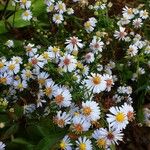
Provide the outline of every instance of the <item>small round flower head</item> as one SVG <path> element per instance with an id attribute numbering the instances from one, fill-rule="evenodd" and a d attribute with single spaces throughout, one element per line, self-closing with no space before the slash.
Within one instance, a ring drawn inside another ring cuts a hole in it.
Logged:
<path id="1" fill-rule="evenodd" d="M 7 67 L 7 71 L 10 75 L 17 74 L 20 70 L 20 64 L 18 64 L 14 61 L 9 61 L 9 63 L 8 61 L 6 65 Z"/>
<path id="2" fill-rule="evenodd" d="M 10 74 L 5 72 L 6 73 L 0 73 L 0 84 L 9 85 L 11 85 L 13 83 L 13 79 L 11 75 Z"/>
<path id="3" fill-rule="evenodd" d="M 48 79 L 49 75 L 47 72 L 41 72 L 37 77 L 38 82 L 40 86 L 40 87 L 44 86 L 44 85 Z"/>
<path id="4" fill-rule="evenodd" d="M 124 103 L 124 106 L 123 104 L 122 109 L 124 109 L 124 111 L 128 119 L 128 121 L 133 121 L 134 119 L 134 110 L 132 106 L 126 103 Z"/>
<path id="5" fill-rule="evenodd" d="M 101 40 L 101 39 L 95 36 L 94 35 L 92 42 L 90 43 L 90 47 L 93 53 L 98 54 L 98 52 L 102 52 L 102 47 L 103 49 L 104 44 Z"/>
<path id="6" fill-rule="evenodd" d="M 24 47 L 26 51 L 26 55 L 30 57 L 33 57 L 37 52 L 37 48 L 34 47 L 34 44 L 29 43 L 26 47 L 25 45 Z"/>
<path id="7" fill-rule="evenodd" d="M 27 88 L 27 84 L 26 80 L 20 81 L 22 80 L 15 80 L 13 85 L 15 89 L 19 89 L 17 90 L 22 91 L 26 88 Z"/>
<path id="8" fill-rule="evenodd" d="M 116 129 L 120 130 L 125 129 L 125 128 L 128 123 L 128 119 L 126 113 L 125 113 L 123 108 L 121 107 L 111 107 L 109 110 L 111 114 L 107 114 L 107 121 L 109 124 L 109 126 L 115 129 Z"/>
<path id="9" fill-rule="evenodd" d="M 65 44 L 67 44 L 66 49 L 70 52 L 74 51 L 78 51 L 78 49 L 83 47 L 83 44 L 81 42 L 82 40 L 77 37 L 73 36 L 74 37 L 70 37 L 70 38 L 66 40 Z"/>
<path id="10" fill-rule="evenodd" d="M 14 41 L 13 40 L 9 40 L 4 44 L 9 48 L 15 47 L 14 46 Z"/>
<path id="11" fill-rule="evenodd" d="M 94 62 L 95 58 L 94 59 L 94 54 L 92 52 L 88 52 L 90 53 L 87 53 L 84 57 L 86 63 L 90 63 Z"/>
<path id="12" fill-rule="evenodd" d="M 72 147 L 72 143 L 70 142 L 70 138 L 66 135 L 61 141 L 59 145 L 62 150 L 72 150 L 71 145 Z"/>
<path id="13" fill-rule="evenodd" d="M 68 72 L 66 71 L 71 72 L 76 69 L 77 61 L 74 56 L 73 56 L 69 54 L 65 54 L 64 56 L 60 58 L 60 60 L 59 67 L 63 69 L 64 72 Z"/>
<path id="14" fill-rule="evenodd" d="M 53 61 L 54 58 L 56 61 L 57 62 L 60 56 L 60 51 L 59 47 L 53 46 L 55 47 L 49 46 L 47 51 L 49 52 L 50 56 L 50 57 Z"/>
<path id="15" fill-rule="evenodd" d="M 94 101 L 85 101 L 87 102 L 82 102 L 82 107 L 81 111 L 83 115 L 84 117 L 85 115 L 85 119 L 86 118 L 90 121 L 98 121 L 96 120 L 100 119 L 100 107 L 97 105 L 99 104 Z"/>
<path id="16" fill-rule="evenodd" d="M 148 12 L 145 10 L 141 10 L 140 13 L 140 17 L 143 19 L 147 19 L 148 17 Z"/>
<path id="17" fill-rule="evenodd" d="M 53 3 L 49 3 L 47 6 L 47 9 L 46 9 L 48 13 L 53 11 L 54 9 L 54 4 Z"/>
<path id="18" fill-rule="evenodd" d="M 62 14 L 54 14 L 53 17 L 53 22 L 59 25 L 60 24 L 62 23 L 64 19 Z"/>
<path id="19" fill-rule="evenodd" d="M 40 107 L 42 107 L 44 102 L 45 104 L 46 102 L 47 101 L 43 98 L 44 94 L 42 90 L 40 89 L 39 93 L 37 95 L 37 101 L 36 99 L 37 104 L 37 108 Z"/>
<path id="20" fill-rule="evenodd" d="M 133 22 L 134 28 L 140 28 L 141 27 L 143 23 L 142 24 L 142 19 L 138 18 L 136 19 L 134 19 Z"/>
<path id="21" fill-rule="evenodd" d="M 22 19 L 26 21 L 27 19 L 27 21 L 31 20 L 32 16 L 32 12 L 29 10 L 25 10 L 22 14 Z"/>
<path id="22" fill-rule="evenodd" d="M 91 125 L 90 122 L 85 119 L 85 117 L 83 117 L 83 116 L 79 114 L 78 116 L 78 114 L 74 116 L 73 119 L 73 123 L 71 127 L 72 130 L 78 134 L 82 133 L 84 131 L 88 131 Z"/>
<path id="23" fill-rule="evenodd" d="M 47 80 L 45 84 L 44 94 L 47 96 L 51 99 L 55 92 L 57 91 L 58 87 L 51 79 L 49 80 Z"/>
<path id="24" fill-rule="evenodd" d="M 113 78 L 111 75 L 105 74 L 103 75 L 105 82 L 106 80 L 106 89 L 108 92 L 111 91 L 111 87 L 114 85 Z"/>
<path id="25" fill-rule="evenodd" d="M 0 142 L 0 150 L 5 150 L 5 146 L 6 146 L 1 140 Z"/>
<path id="26" fill-rule="evenodd" d="M 66 125 L 72 123 L 70 122 L 71 120 L 71 116 L 65 112 L 59 111 L 58 111 L 56 116 L 54 118 L 54 123 L 56 124 L 61 128 L 65 127 Z"/>
<path id="27" fill-rule="evenodd" d="M 105 81 L 103 76 L 99 74 L 91 73 L 92 76 L 88 76 L 88 79 L 85 80 L 85 84 L 87 88 L 93 91 L 93 93 L 100 93 L 100 92 L 105 90 L 106 88 L 106 81 Z"/>
<path id="28" fill-rule="evenodd" d="M 127 34 L 125 31 L 125 28 L 124 28 L 120 26 L 120 28 L 119 26 L 120 31 L 115 31 L 114 36 L 115 38 L 121 40 L 125 40 L 125 38 Z"/>
<path id="29" fill-rule="evenodd" d="M 34 104 L 30 104 L 28 105 L 24 105 L 23 108 L 23 113 L 27 115 L 30 114 L 36 110 L 36 105 Z"/>
<path id="30" fill-rule="evenodd" d="M 92 150 L 92 144 L 91 140 L 90 140 L 86 137 L 84 136 L 83 138 L 81 137 L 80 136 L 76 142 L 76 146 L 77 146 L 76 150 Z"/>
<path id="31" fill-rule="evenodd" d="M 60 14 L 62 14 L 66 11 L 66 7 L 65 3 L 61 2 L 63 1 L 58 1 L 55 6 L 55 10 Z"/>
<path id="32" fill-rule="evenodd" d="M 134 16 L 133 9 L 132 8 L 128 8 L 126 5 L 124 9 L 123 7 L 123 16 L 129 19 L 132 19 Z"/>
<path id="33" fill-rule="evenodd" d="M 136 55 L 137 55 L 138 51 L 138 48 L 134 45 L 130 45 L 128 49 L 127 50 L 127 55 L 131 56 L 132 57 Z"/>
<path id="34" fill-rule="evenodd" d="M 55 99 L 54 100 L 55 103 L 60 107 L 69 107 L 71 104 L 72 97 L 69 90 L 63 87 L 62 88 L 58 88 L 54 94 Z"/>
<path id="35" fill-rule="evenodd" d="M 29 9 L 31 5 L 31 1 L 29 0 L 20 0 L 20 7 L 24 9 Z"/>
<path id="36" fill-rule="evenodd" d="M 96 26 L 97 21 L 93 16 L 91 19 L 90 17 L 88 21 L 84 23 L 85 31 L 86 29 L 87 33 L 89 33 L 93 31 L 95 26 Z"/>

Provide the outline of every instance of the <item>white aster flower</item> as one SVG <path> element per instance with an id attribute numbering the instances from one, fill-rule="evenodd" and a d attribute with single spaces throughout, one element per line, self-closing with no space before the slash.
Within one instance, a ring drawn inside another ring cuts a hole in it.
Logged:
<path id="1" fill-rule="evenodd" d="M 86 87 L 91 90 L 94 92 L 92 93 L 100 93 L 100 92 L 105 90 L 106 88 L 106 81 L 105 81 L 103 76 L 99 74 L 91 73 L 92 76 L 88 76 L 88 79 L 85 80 Z"/>
<path id="2" fill-rule="evenodd" d="M 83 44 L 81 42 L 82 40 L 77 37 L 73 36 L 74 37 L 70 37 L 70 38 L 66 40 L 65 44 L 67 44 L 66 49 L 70 52 L 74 51 L 78 51 L 78 48 L 83 48 Z"/>
<path id="3" fill-rule="evenodd" d="M 140 13 L 140 17 L 143 19 L 147 19 L 148 17 L 148 12 L 145 10 L 141 10 Z"/>
<path id="4" fill-rule="evenodd" d="M 72 147 L 72 142 L 71 144 L 70 139 L 67 135 L 61 140 L 60 144 L 59 144 L 61 149 L 64 150 L 72 150 L 71 145 Z"/>
<path id="5" fill-rule="evenodd" d="M 69 54 L 65 54 L 64 56 L 60 58 L 60 60 L 59 67 L 63 69 L 64 72 L 68 72 L 66 71 L 71 72 L 76 69 L 77 64 L 77 60 L 74 58 L 75 57 Z"/>
<path id="6" fill-rule="evenodd" d="M 62 14 L 54 14 L 53 17 L 53 22 L 57 24 L 61 24 L 64 19 Z"/>
<path id="7" fill-rule="evenodd" d="M 66 11 L 66 7 L 65 3 L 61 2 L 63 1 L 58 1 L 55 6 L 55 10 L 59 13 L 62 14 Z"/>
<path id="8" fill-rule="evenodd" d="M 80 136 L 76 142 L 77 147 L 76 150 L 92 150 L 92 142 L 88 139 L 86 139 L 88 138 L 84 136 L 83 138 L 81 137 Z"/>
<path id="9" fill-rule="evenodd" d="M 32 12 L 29 10 L 25 10 L 22 14 L 22 19 L 26 21 L 27 19 L 27 21 L 31 20 L 32 16 Z"/>
<path id="10" fill-rule="evenodd" d="M 138 52 L 138 48 L 134 45 L 130 45 L 128 49 L 127 50 L 127 55 L 132 56 L 130 57 L 136 56 Z"/>
<path id="11" fill-rule="evenodd" d="M 94 53 L 90 52 L 88 53 L 84 56 L 84 58 L 86 63 L 90 63 L 94 62 L 95 58 L 94 57 Z"/>
<path id="12" fill-rule="evenodd" d="M 6 46 L 10 48 L 14 47 L 14 41 L 12 40 L 8 40 L 5 44 Z"/>
<path id="13" fill-rule="evenodd" d="M 129 19 L 132 19 L 134 16 L 133 9 L 132 8 L 128 8 L 126 5 L 124 9 L 123 7 L 123 11 L 121 12 L 123 12 L 123 16 Z"/>
<path id="14" fill-rule="evenodd" d="M 121 107 L 112 107 L 108 110 L 112 113 L 111 114 L 107 114 L 107 121 L 109 124 L 109 126 L 115 129 L 116 129 L 120 130 L 125 129 L 126 125 L 129 123 L 128 120 L 126 113 L 125 113 L 123 108 Z"/>
<path id="15" fill-rule="evenodd" d="M 119 31 L 115 31 L 114 36 L 115 38 L 121 40 L 125 40 L 125 38 L 127 34 L 125 31 L 125 28 L 124 28 L 120 26 L 119 29 Z"/>
<path id="16" fill-rule="evenodd" d="M 1 140 L 0 142 L 0 150 L 5 150 L 5 146 L 6 146 Z"/>
<path id="17" fill-rule="evenodd" d="M 26 51 L 26 55 L 32 57 L 37 53 L 37 48 L 33 47 L 36 45 L 30 43 L 26 46 L 24 46 L 24 47 Z"/>
<path id="18" fill-rule="evenodd" d="M 140 28 L 141 27 L 143 23 L 142 24 L 142 19 L 138 18 L 136 19 L 134 19 L 133 22 L 134 28 Z"/>

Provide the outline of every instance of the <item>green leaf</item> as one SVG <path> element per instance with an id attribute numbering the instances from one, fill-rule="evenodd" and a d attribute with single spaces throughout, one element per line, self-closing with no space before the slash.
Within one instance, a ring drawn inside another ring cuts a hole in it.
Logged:
<path id="1" fill-rule="evenodd" d="M 19 127 L 18 124 L 15 124 L 9 128 L 4 134 L 2 137 L 2 139 L 6 139 L 9 138 L 9 137 L 17 132 Z"/>
<path id="2" fill-rule="evenodd" d="M 48 150 L 54 146 L 60 139 L 62 139 L 65 134 L 64 132 L 60 133 L 54 134 L 52 132 L 52 135 L 44 138 L 40 141 L 36 147 L 36 150 Z"/>
<path id="3" fill-rule="evenodd" d="M 25 139 L 19 138 L 15 138 L 17 139 L 13 139 L 12 142 L 19 144 L 27 145 L 31 143 L 27 142 Z"/>
<path id="4" fill-rule="evenodd" d="M 6 30 L 4 21 L 1 20 L 0 23 L 0 34 L 7 32 L 7 28 Z"/>

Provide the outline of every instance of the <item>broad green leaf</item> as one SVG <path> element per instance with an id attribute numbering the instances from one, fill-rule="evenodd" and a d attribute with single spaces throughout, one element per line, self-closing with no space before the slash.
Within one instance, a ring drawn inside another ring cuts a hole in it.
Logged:
<path id="1" fill-rule="evenodd" d="M 22 138 L 16 138 L 11 141 L 18 144 L 29 145 L 30 145 L 30 143 L 24 139 Z"/>
<path id="2" fill-rule="evenodd" d="M 64 132 L 56 134 L 51 133 L 53 134 L 49 136 L 44 138 L 40 141 L 36 147 L 36 150 L 49 150 L 61 139 L 62 139 L 65 134 Z"/>

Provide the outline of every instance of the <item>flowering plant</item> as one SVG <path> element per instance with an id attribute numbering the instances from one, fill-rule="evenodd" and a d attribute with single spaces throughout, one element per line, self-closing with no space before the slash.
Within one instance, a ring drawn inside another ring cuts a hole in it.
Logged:
<path id="1" fill-rule="evenodd" d="M 149 16 L 147 11 L 141 7 L 133 8 L 125 6 L 122 11 L 122 15 L 117 18 L 112 17 L 109 13 L 113 4 L 104 0 L 91 1 L 85 0 L 21 0 L 14 0 L 6 2 L 0 23 L 1 42 L 0 61 L 0 86 L 1 90 L 0 97 L 0 130 L 1 136 L 0 149 L 18 149 L 23 145 L 22 149 L 37 150 L 60 149 L 65 150 L 78 149 L 76 150 L 114 149 L 123 139 L 124 131 L 129 123 L 135 119 L 134 105 L 137 112 L 137 121 L 142 121 L 141 107 L 149 93 L 149 76 L 148 72 L 150 68 L 150 43 L 142 33 L 144 25 Z"/>

